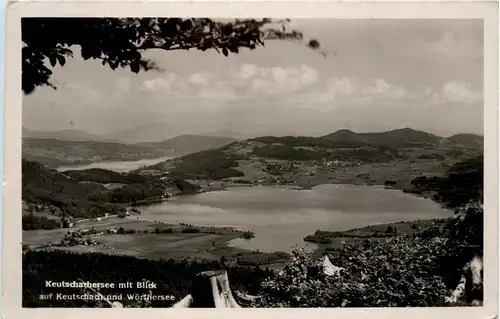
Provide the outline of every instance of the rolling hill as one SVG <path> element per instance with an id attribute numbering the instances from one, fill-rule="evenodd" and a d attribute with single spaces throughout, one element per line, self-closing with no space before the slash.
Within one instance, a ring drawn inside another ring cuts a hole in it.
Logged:
<path id="1" fill-rule="evenodd" d="M 136 144 L 130 144 L 90 141 L 70 141 L 55 139 L 29 138 L 23 138 L 23 156 L 27 159 L 39 162 L 53 168 L 65 165 L 76 165 L 107 161 L 128 161 L 166 157 L 173 157 L 186 155 L 190 153 L 197 152 L 213 148 L 218 148 L 235 141 L 235 139 L 222 137 L 213 137 L 193 135 L 183 135 L 165 141 Z"/>
<path id="2" fill-rule="evenodd" d="M 387 167 L 392 166 L 405 171 L 409 178 L 417 176 L 422 170 L 418 163 L 423 163 L 434 170 L 440 170 L 443 165 L 448 165 L 465 158 L 477 155 L 482 153 L 482 143 L 470 143 L 481 139 L 481 137 L 455 136 L 448 139 L 424 132 L 410 129 L 400 129 L 391 131 L 376 133 L 357 133 L 347 130 L 341 130 L 322 137 L 288 136 L 280 137 L 266 136 L 249 139 L 245 141 L 236 141 L 217 149 L 211 149 L 166 161 L 144 168 L 143 171 L 156 171 L 182 175 L 187 178 L 204 179 L 224 179 L 229 177 L 254 179 L 269 178 L 273 176 L 285 177 L 294 179 L 307 176 L 320 176 L 329 178 L 339 172 L 359 171 L 353 179 L 365 178 L 365 180 L 384 184 L 383 176 L 394 178 L 398 177 L 398 170 Z M 380 166 L 378 179 L 368 178 L 366 171 Z"/>
<path id="3" fill-rule="evenodd" d="M 172 138 L 179 135 L 183 132 L 193 132 L 195 128 L 185 127 L 180 124 L 176 123 L 155 122 L 141 125 L 105 134 L 106 138 L 121 140 L 129 144 L 156 142 L 160 142 L 166 139 Z"/>
<path id="4" fill-rule="evenodd" d="M 98 135 L 79 130 L 75 130 L 71 129 L 55 131 L 48 131 L 30 130 L 23 127 L 22 135 L 24 139 L 25 138 L 53 139 L 68 141 L 90 141 L 105 142 L 120 143 L 120 141 L 116 139 L 111 139 Z"/>
<path id="5" fill-rule="evenodd" d="M 138 146 L 151 148 L 161 152 L 167 153 L 171 156 L 180 156 L 192 153 L 215 148 L 219 148 L 238 140 L 228 137 L 209 136 L 193 135 L 182 135 L 173 138 L 158 142 L 141 143 L 137 144 Z"/>
<path id="6" fill-rule="evenodd" d="M 347 130 L 340 130 L 322 137 L 322 138 L 334 141 L 340 144 L 345 143 L 345 145 L 358 146 L 364 145 L 377 146 L 384 146 L 396 148 L 411 147 L 431 147 L 440 145 L 443 138 L 432 134 L 407 128 L 402 129 L 398 129 L 385 132 L 371 133 L 357 133 Z"/>
<path id="7" fill-rule="evenodd" d="M 484 140 L 483 136 L 481 136 L 474 134 L 457 134 L 446 138 L 447 143 L 451 145 L 455 145 L 470 148 L 483 148 Z"/>
<path id="8" fill-rule="evenodd" d="M 447 138 L 442 137 L 429 133 L 408 128 L 402 128 L 385 132 L 371 133 L 357 133 L 347 130 L 339 130 L 333 133 L 323 136 L 322 138 L 337 142 L 339 145 L 356 146 L 366 145 L 375 146 L 385 146 L 394 148 L 423 147 L 440 147 L 444 145 L 451 147 L 459 147 L 475 149 L 479 149 L 483 147 L 483 137 L 475 134 L 457 134 Z"/>
<path id="9" fill-rule="evenodd" d="M 38 162 L 53 168 L 64 165 L 72 165 L 85 164 L 103 161 L 118 161 L 137 160 L 147 158 L 155 158 L 162 157 L 163 153 L 152 148 L 142 146 L 117 143 L 89 141 L 70 141 L 54 139 L 28 138 L 23 138 L 22 147 L 23 157 L 29 160 Z"/>
<path id="10" fill-rule="evenodd" d="M 157 176 L 143 176 L 132 173 L 119 173 L 102 169 L 91 169 L 87 170 L 59 172 L 48 168 L 44 165 L 22 158 L 22 198 L 25 203 L 54 207 L 60 212 L 76 217 L 102 216 L 106 213 L 116 213 L 126 205 L 137 201 L 160 198 L 164 193 L 166 188 L 175 188 L 180 193 L 193 193 L 197 191 L 197 187 L 178 179 L 163 179 Z M 119 184 L 116 187 L 107 187 L 111 183 Z"/>

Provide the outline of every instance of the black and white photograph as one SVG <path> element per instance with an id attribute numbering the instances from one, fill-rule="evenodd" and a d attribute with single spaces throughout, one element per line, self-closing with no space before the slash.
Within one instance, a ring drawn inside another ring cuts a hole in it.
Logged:
<path id="1" fill-rule="evenodd" d="M 5 212 L 22 220 L 22 308 L 324 308 L 483 307 L 485 300 L 485 279 L 494 268 L 485 267 L 485 134 L 485 28 L 484 19 L 381 19 L 222 17 L 165 16 L 153 17 L 30 16 L 21 18 L 22 97 L 21 188 L 22 211 Z"/>

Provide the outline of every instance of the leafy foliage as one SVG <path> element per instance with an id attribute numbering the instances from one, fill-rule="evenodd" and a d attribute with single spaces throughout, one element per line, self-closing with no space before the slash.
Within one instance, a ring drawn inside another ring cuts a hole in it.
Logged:
<path id="1" fill-rule="evenodd" d="M 262 285 L 263 301 L 257 306 L 276 307 L 376 307 L 435 306 L 441 303 L 448 292 L 444 280 L 439 274 L 440 259 L 446 254 L 447 239 L 438 237 L 424 240 L 403 236 L 397 236 L 380 243 L 365 240 L 348 246 L 331 254 L 330 258 L 335 265 L 344 268 L 337 276 L 325 276 L 308 254 L 296 249 L 292 258 L 279 275 L 267 279 Z"/>
<path id="2" fill-rule="evenodd" d="M 23 43 L 22 54 L 22 91 L 27 94 L 32 93 L 37 86 L 45 85 L 56 88 L 50 81 L 52 70 L 57 64 L 65 66 L 67 58 L 71 58 L 76 47 L 80 47 L 81 55 L 84 60 L 97 59 L 101 61 L 103 66 L 107 66 L 114 70 L 119 67 L 128 68 L 135 73 L 150 70 L 161 70 L 156 63 L 143 57 L 143 52 L 148 49 L 175 50 L 187 50 L 194 49 L 204 51 L 213 49 L 225 56 L 239 53 L 242 48 L 253 49 L 264 44 L 265 40 L 286 40 L 299 42 L 316 51 L 321 47 L 317 40 L 304 41 L 302 32 L 287 29 L 289 20 L 255 19 L 246 19 L 223 22 L 207 18 L 43 18 L 22 18 L 22 39 Z"/>

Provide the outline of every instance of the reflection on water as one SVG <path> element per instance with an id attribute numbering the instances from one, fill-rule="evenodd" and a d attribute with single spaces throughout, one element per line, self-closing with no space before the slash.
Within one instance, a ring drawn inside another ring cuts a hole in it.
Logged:
<path id="1" fill-rule="evenodd" d="M 79 170 L 83 170 L 97 168 L 110 170 L 118 172 L 127 172 L 146 166 L 153 165 L 166 160 L 171 159 L 171 157 L 161 157 L 163 158 L 147 159 L 143 159 L 135 161 L 106 162 L 93 163 L 85 165 L 63 166 L 59 167 L 57 171 Z"/>
<path id="2" fill-rule="evenodd" d="M 252 230 L 256 237 L 250 240 L 238 239 L 228 243 L 236 247 L 267 252 L 278 251 L 290 251 L 298 245 L 310 249 L 314 248 L 314 244 L 304 243 L 302 238 L 319 230 L 344 230 L 376 224 L 451 216 L 451 212 L 443 209 L 434 202 L 395 190 L 386 190 L 381 187 L 374 187 L 339 185 L 323 185 L 307 191 L 292 190 L 282 187 L 237 187 L 224 191 L 211 192 L 173 198 L 170 201 L 148 206 L 140 207 L 143 217 L 153 220 L 175 223 L 182 222 L 197 225 L 230 226 L 243 230 Z"/>

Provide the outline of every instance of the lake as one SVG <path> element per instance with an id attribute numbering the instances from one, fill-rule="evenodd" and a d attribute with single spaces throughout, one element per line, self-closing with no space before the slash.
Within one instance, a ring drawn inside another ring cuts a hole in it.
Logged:
<path id="1" fill-rule="evenodd" d="M 402 221 L 411 221 L 419 219 L 428 219 L 452 216 L 452 212 L 441 208 L 437 203 L 395 190 L 388 190 L 378 186 L 322 185 L 309 190 L 296 190 L 282 186 L 272 187 L 261 186 L 253 187 L 236 187 L 225 190 L 175 197 L 166 202 L 138 207 L 142 212 L 142 217 L 151 220 L 175 223 L 183 222 L 195 225 L 216 226 L 229 226 L 244 230 L 252 230 L 256 237 L 250 240 L 238 239 L 229 242 L 230 246 L 266 252 L 280 251 L 291 252 L 297 245 L 308 250 L 315 249 L 315 244 L 303 242 L 303 237 L 319 230 L 341 231 L 371 225 Z"/>
<path id="2" fill-rule="evenodd" d="M 58 171 L 79 170 L 83 170 L 97 168 L 115 171 L 118 172 L 129 172 L 137 169 L 144 166 L 154 165 L 160 162 L 165 161 L 173 157 L 163 157 L 161 158 L 147 159 L 143 159 L 135 161 L 125 161 L 101 162 L 82 165 L 65 166 L 61 166 L 57 168 Z"/>

